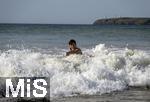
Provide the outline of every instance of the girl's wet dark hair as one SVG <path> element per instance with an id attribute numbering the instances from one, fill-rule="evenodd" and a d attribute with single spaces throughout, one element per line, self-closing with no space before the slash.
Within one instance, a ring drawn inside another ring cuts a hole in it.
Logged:
<path id="1" fill-rule="evenodd" d="M 69 45 L 71 45 L 75 44 L 76 46 L 76 41 L 73 39 L 72 38 L 69 42 Z"/>

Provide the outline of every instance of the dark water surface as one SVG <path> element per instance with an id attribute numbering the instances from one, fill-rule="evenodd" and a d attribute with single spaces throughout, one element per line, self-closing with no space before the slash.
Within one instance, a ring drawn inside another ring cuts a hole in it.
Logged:
<path id="1" fill-rule="evenodd" d="M 52 102 L 150 102 L 150 89 L 144 88 L 128 88 L 130 89 L 119 92 L 115 92 L 101 95 L 87 96 L 78 96 L 65 98 L 61 98 L 52 100 Z"/>

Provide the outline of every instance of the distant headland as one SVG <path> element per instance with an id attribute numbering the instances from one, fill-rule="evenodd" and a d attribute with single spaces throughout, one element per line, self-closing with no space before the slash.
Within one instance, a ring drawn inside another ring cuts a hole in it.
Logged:
<path id="1" fill-rule="evenodd" d="M 93 24 L 96 25 L 150 25 L 150 18 L 141 18 L 127 17 L 122 17 L 118 18 L 115 18 L 101 19 L 96 20 Z"/>

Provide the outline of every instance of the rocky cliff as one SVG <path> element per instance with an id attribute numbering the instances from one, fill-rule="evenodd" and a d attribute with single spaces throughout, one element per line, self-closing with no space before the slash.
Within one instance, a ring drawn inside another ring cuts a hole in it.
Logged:
<path id="1" fill-rule="evenodd" d="M 127 17 L 123 17 L 121 18 L 115 18 L 103 19 L 99 19 L 97 20 L 92 24 L 97 25 L 150 25 L 150 18 L 133 18 Z"/>

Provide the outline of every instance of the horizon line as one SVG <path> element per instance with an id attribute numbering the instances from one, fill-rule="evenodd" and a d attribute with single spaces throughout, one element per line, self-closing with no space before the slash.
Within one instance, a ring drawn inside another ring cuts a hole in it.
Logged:
<path id="1" fill-rule="evenodd" d="M 75 24 L 71 23 L 65 23 L 67 24 L 63 23 L 0 23 L 0 25 L 7 24 L 5 25 L 9 24 L 13 24 L 11 25 L 16 24 L 20 25 L 18 24 L 23 25 L 23 24 L 30 25 L 94 25 L 92 24 L 79 24 L 73 23 Z"/>
<path id="2" fill-rule="evenodd" d="M 27 24 L 32 25 L 93 25 L 95 21 L 99 20 L 108 19 L 122 18 L 150 18 L 150 17 L 125 17 L 127 16 L 123 17 L 122 16 L 118 17 L 108 17 L 100 18 L 96 20 L 92 23 L 27 23 L 23 22 L 25 23 L 21 22 L 18 22 L 14 23 L 16 22 L 12 23 L 14 22 L 10 23 L 7 22 L 3 23 L 5 22 L 1 23 L 0 21 L 0 25 L 5 24 L 16 24 L 20 25 L 18 24 L 23 25 L 24 24 L 29 25 Z"/>

